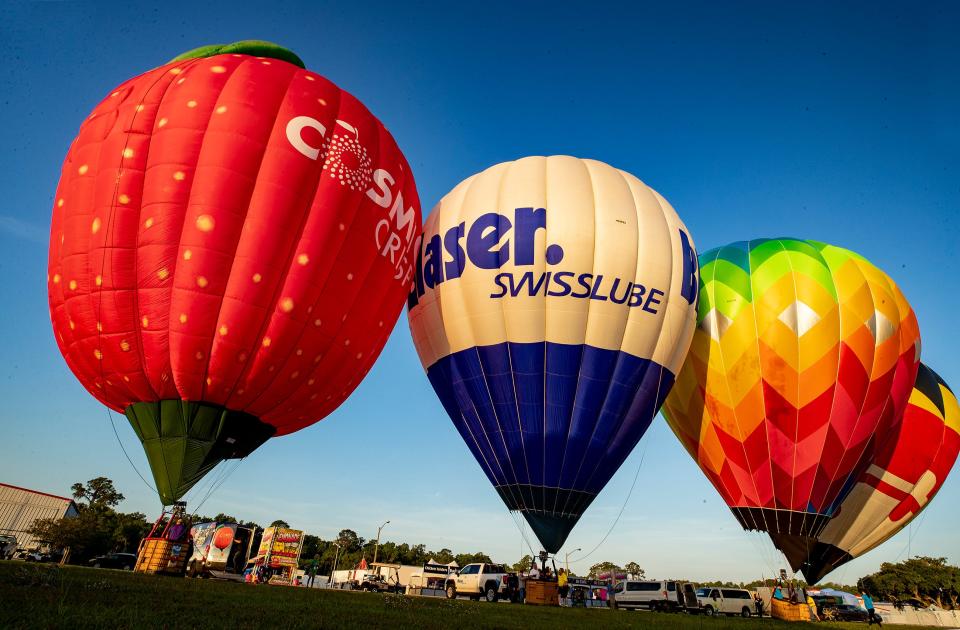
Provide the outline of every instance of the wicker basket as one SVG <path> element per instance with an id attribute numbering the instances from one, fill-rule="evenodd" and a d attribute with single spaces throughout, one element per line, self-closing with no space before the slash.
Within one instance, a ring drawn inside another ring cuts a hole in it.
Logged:
<path id="1" fill-rule="evenodd" d="M 140 544 L 135 571 L 143 573 L 154 574 L 183 575 L 185 570 L 190 550 L 190 543 L 186 541 L 172 541 L 165 538 L 149 537 L 143 539 Z"/>
<path id="2" fill-rule="evenodd" d="M 770 603 L 771 617 L 780 620 L 793 622 L 812 621 L 810 607 L 805 603 L 793 603 L 783 600 L 773 598 Z"/>
<path id="3" fill-rule="evenodd" d="M 548 606 L 559 606 L 558 593 L 558 583 L 555 581 L 545 581 L 541 580 L 527 579 L 526 585 L 525 600 L 525 604 Z"/>

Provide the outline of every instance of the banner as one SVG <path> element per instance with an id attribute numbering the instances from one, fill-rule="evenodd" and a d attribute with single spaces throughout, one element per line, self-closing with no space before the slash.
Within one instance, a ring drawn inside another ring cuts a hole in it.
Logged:
<path id="1" fill-rule="evenodd" d="M 269 527 L 264 532 L 258 552 L 258 556 L 270 555 L 269 566 L 273 567 L 286 566 L 296 566 L 303 537 L 303 531 L 276 527 Z"/>

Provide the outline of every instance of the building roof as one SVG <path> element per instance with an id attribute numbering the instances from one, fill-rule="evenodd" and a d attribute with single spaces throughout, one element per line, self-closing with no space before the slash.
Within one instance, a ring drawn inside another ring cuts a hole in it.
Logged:
<path id="1" fill-rule="evenodd" d="M 0 482 L 0 486 L 1 486 L 18 490 L 25 492 L 31 493 L 48 497 L 58 499 L 69 502 L 73 502 L 74 499 L 51 494 L 17 486 L 10 484 Z"/>

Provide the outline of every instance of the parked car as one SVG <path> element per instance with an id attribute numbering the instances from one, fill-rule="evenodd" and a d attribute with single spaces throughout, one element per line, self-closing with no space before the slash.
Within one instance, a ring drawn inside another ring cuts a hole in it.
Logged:
<path id="1" fill-rule="evenodd" d="M 703 614 L 710 616 L 717 614 L 738 615 L 749 618 L 753 613 L 754 603 L 751 593 L 744 589 L 705 587 L 697 590 L 698 600 Z"/>
<path id="2" fill-rule="evenodd" d="M 127 570 L 132 570 L 136 563 L 137 555 L 128 553 L 110 553 L 105 555 L 92 558 L 87 563 L 94 568 L 109 568 Z"/>
<path id="3" fill-rule="evenodd" d="M 838 604 L 836 605 L 826 605 L 818 609 L 818 614 L 823 620 L 840 621 L 869 621 L 869 615 L 866 610 L 854 605 L 848 604 Z"/>
<path id="4" fill-rule="evenodd" d="M 15 536 L 3 534 L 0 537 L 0 559 L 12 559 L 14 556 L 17 549 L 17 540 Z"/>
<path id="5" fill-rule="evenodd" d="M 482 596 L 489 602 L 496 602 L 505 591 L 507 571 L 503 565 L 484 563 L 472 563 L 461 568 L 453 575 L 449 576 L 445 582 L 446 598 L 453 599 L 460 595 L 466 595 L 473 599 L 478 599 Z"/>
<path id="6" fill-rule="evenodd" d="M 626 580 L 620 582 L 614 587 L 610 602 L 611 607 L 628 609 L 645 608 L 658 611 L 675 611 L 689 608 L 696 609 L 698 604 L 694 585 L 688 583 L 673 581 L 654 581 Z"/>
<path id="7" fill-rule="evenodd" d="M 37 562 L 41 563 L 50 562 L 58 562 L 60 557 L 50 553 L 45 553 L 35 550 L 27 550 L 19 549 L 13 554 L 12 559 L 17 560 L 21 560 L 29 562 Z"/>

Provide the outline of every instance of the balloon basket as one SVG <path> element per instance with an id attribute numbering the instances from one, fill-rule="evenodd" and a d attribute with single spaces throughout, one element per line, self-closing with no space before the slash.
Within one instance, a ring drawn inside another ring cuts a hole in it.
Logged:
<path id="1" fill-rule="evenodd" d="M 150 537 L 142 539 L 138 552 L 138 556 L 134 571 L 140 573 L 182 576 L 185 572 L 190 546 L 189 542 L 183 541 L 174 541 L 166 538 Z"/>
<path id="2" fill-rule="evenodd" d="M 805 603 L 795 603 L 774 598 L 770 602 L 770 610 L 772 618 L 790 622 L 812 621 L 810 607 Z"/>
<path id="3" fill-rule="evenodd" d="M 527 579 L 526 585 L 525 604 L 541 606 L 559 606 L 558 591 L 558 583 L 555 581 L 551 581 Z"/>

